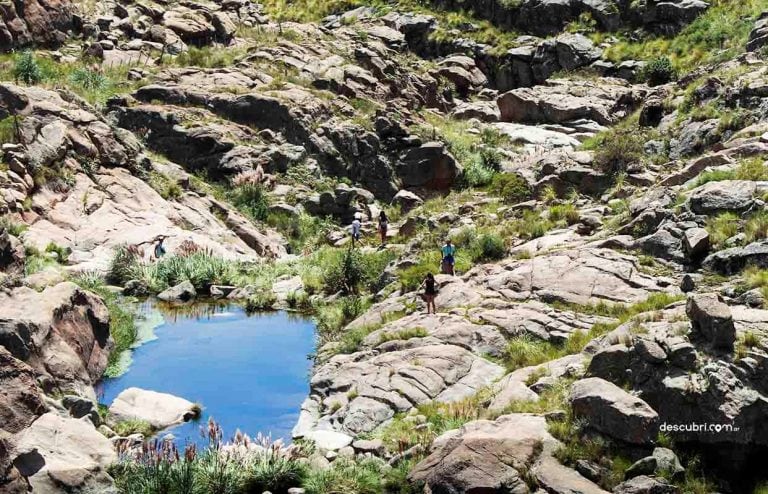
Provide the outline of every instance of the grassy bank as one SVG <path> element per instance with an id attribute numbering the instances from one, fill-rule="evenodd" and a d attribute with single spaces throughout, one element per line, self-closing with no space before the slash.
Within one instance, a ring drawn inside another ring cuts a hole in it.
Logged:
<path id="1" fill-rule="evenodd" d="M 180 451 L 173 443 L 154 441 L 137 453 L 121 451 L 119 462 L 109 470 L 122 494 L 243 494 L 268 492 L 283 493 L 292 487 L 303 487 L 308 494 L 381 494 L 388 493 L 411 494 L 419 491 L 405 480 L 406 469 L 389 467 L 384 461 L 376 458 L 358 460 L 339 458 L 328 468 L 316 467 L 306 459 L 316 454 L 313 443 L 299 442 L 290 447 L 261 436 L 252 439 L 238 432 L 230 441 L 224 441 L 222 432 L 218 425 L 211 421 L 205 431 L 210 445 L 198 450 L 193 444 Z M 248 449 L 249 443 L 261 446 L 258 450 Z"/>

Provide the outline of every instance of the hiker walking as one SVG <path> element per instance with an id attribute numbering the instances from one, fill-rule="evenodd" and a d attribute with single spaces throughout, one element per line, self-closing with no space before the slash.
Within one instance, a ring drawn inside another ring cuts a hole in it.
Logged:
<path id="1" fill-rule="evenodd" d="M 442 247 L 441 252 L 442 256 L 441 269 L 444 274 L 448 274 L 455 275 L 455 256 L 456 248 L 452 243 L 450 239 L 446 239 L 446 244 Z"/>
<path id="2" fill-rule="evenodd" d="M 352 245 L 355 246 L 356 242 L 360 240 L 361 232 L 361 222 L 358 215 L 356 214 L 351 226 Z"/>
<path id="3" fill-rule="evenodd" d="M 155 260 L 159 260 L 166 254 L 166 250 L 164 246 L 164 242 L 165 236 L 159 236 L 153 250 L 153 255 Z"/>
<path id="4" fill-rule="evenodd" d="M 388 219 L 385 211 L 381 210 L 379 217 L 379 226 L 378 228 L 381 240 L 381 244 L 384 245 L 386 244 L 386 238 L 388 227 Z"/>
<path id="5" fill-rule="evenodd" d="M 435 299 L 437 295 L 437 286 L 436 281 L 432 273 L 428 273 L 422 283 L 420 288 L 424 288 L 423 298 L 426 303 L 427 307 L 427 314 L 435 314 L 436 312 Z"/>

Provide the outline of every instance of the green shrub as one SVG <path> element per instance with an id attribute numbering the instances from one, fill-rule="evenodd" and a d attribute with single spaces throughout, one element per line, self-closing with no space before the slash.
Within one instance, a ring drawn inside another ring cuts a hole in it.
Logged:
<path id="1" fill-rule="evenodd" d="M 550 206 L 549 211 L 549 219 L 556 223 L 564 223 L 568 225 L 572 225 L 579 222 L 580 213 L 573 203 L 565 203 L 556 205 Z"/>
<path id="2" fill-rule="evenodd" d="M 11 235 L 18 237 L 24 233 L 28 229 L 27 225 L 13 221 L 9 216 L 0 217 L 0 232 L 5 230 Z"/>
<path id="3" fill-rule="evenodd" d="M 351 353 L 356 351 L 365 336 L 369 333 L 371 329 L 363 330 L 353 330 L 342 333 L 342 329 L 359 316 L 369 307 L 368 301 L 356 296 L 348 297 L 341 297 L 332 302 L 326 303 L 315 307 L 315 318 L 317 322 L 317 328 L 320 339 L 320 346 L 326 343 L 338 341 L 342 353 Z"/>
<path id="4" fill-rule="evenodd" d="M 756 241 L 765 239 L 768 235 L 768 212 L 762 210 L 754 213 L 747 218 L 744 227 L 745 240 L 748 244 Z"/>
<path id="5" fill-rule="evenodd" d="M 421 327 L 415 327 L 411 328 L 407 328 L 399 331 L 385 333 L 381 335 L 378 344 L 381 344 L 389 341 L 404 340 L 408 340 L 414 338 L 420 338 L 427 337 L 429 334 L 425 328 Z"/>
<path id="6" fill-rule="evenodd" d="M 511 204 L 523 202 L 531 198 L 532 192 L 528 183 L 524 178 L 517 174 L 513 173 L 499 173 L 493 177 L 490 187 L 491 192 L 499 196 L 505 202 Z"/>
<path id="7" fill-rule="evenodd" d="M 655 86 L 668 83 L 676 79 L 677 75 L 670 59 L 665 56 L 661 56 L 652 60 L 646 64 L 642 71 L 642 79 L 647 82 L 650 86 Z"/>
<path id="8" fill-rule="evenodd" d="M 14 118 L 10 116 L 0 120 L 0 145 L 7 143 L 12 143 L 16 142 L 17 138 L 16 133 L 16 126 Z"/>
<path id="9" fill-rule="evenodd" d="M 138 249 L 122 247 L 116 250 L 108 272 L 107 278 L 112 284 L 123 285 L 130 280 L 136 280 L 143 284 L 151 293 L 158 293 L 170 287 L 189 280 L 197 290 L 205 291 L 213 284 L 225 285 L 236 284 L 239 275 L 240 267 L 237 263 L 214 255 L 207 251 L 197 251 L 187 255 L 168 255 L 153 263 L 144 263 Z"/>
<path id="10" fill-rule="evenodd" d="M 235 186 L 230 195 L 230 200 L 234 206 L 255 220 L 260 221 L 266 220 L 269 212 L 269 200 L 263 186 L 256 184 L 246 183 L 246 184 Z"/>
<path id="11" fill-rule="evenodd" d="M 46 246 L 45 251 L 47 253 L 54 253 L 56 256 L 56 261 L 60 264 L 66 264 L 67 261 L 71 253 L 71 249 L 67 247 L 63 247 L 53 242 L 51 242 Z"/>
<path id="12" fill-rule="evenodd" d="M 312 306 L 308 294 L 303 290 L 299 290 L 297 291 L 293 291 L 288 293 L 286 297 L 286 302 L 290 308 L 300 311 L 310 310 Z"/>
<path id="13" fill-rule="evenodd" d="M 642 163 L 645 155 L 644 146 L 647 139 L 644 133 L 632 128 L 615 128 L 597 135 L 587 146 L 595 149 L 594 163 L 605 173 L 612 175 L 617 175 L 626 171 L 630 165 Z"/>
<path id="14" fill-rule="evenodd" d="M 169 200 L 179 200 L 183 194 L 183 189 L 177 181 L 159 172 L 154 171 L 149 174 L 148 184 L 164 199 Z"/>
<path id="15" fill-rule="evenodd" d="M 513 370 L 524 367 L 540 364 L 552 360 L 561 356 L 556 346 L 542 340 L 535 339 L 526 335 L 524 335 L 510 340 L 505 351 L 504 360 L 508 369 Z"/>
<path id="16" fill-rule="evenodd" d="M 118 422 L 111 427 L 114 432 L 120 436 L 126 436 L 134 434 L 142 434 L 145 438 L 149 438 L 155 434 L 156 430 L 149 422 L 137 419 L 131 419 Z"/>
<path id="17" fill-rule="evenodd" d="M 267 223 L 280 232 L 286 237 L 289 243 L 289 252 L 296 254 L 308 254 L 314 251 L 318 248 L 328 243 L 327 238 L 328 233 L 334 229 L 334 224 L 332 220 L 327 218 L 321 218 L 302 212 L 297 215 L 291 214 L 270 212 L 267 217 Z"/>
<path id="18" fill-rule="evenodd" d="M 350 247 L 342 251 L 330 250 L 331 255 L 321 261 L 321 265 L 325 266 L 322 276 L 322 282 L 324 289 L 327 293 L 334 293 L 341 292 L 345 294 L 357 294 L 364 288 L 373 293 L 381 289 L 382 273 L 387 264 L 393 259 L 394 255 L 391 251 L 384 251 L 364 254 L 358 249 Z"/>
<path id="19" fill-rule="evenodd" d="M 276 294 L 269 289 L 262 289 L 259 290 L 247 300 L 245 307 L 246 313 L 253 313 L 272 309 L 277 300 Z"/>
<path id="20" fill-rule="evenodd" d="M 33 85 L 42 82 L 44 75 L 41 67 L 34 54 L 30 50 L 26 50 L 16 56 L 13 71 L 13 75 L 16 82 L 22 82 L 28 85 Z"/>
<path id="21" fill-rule="evenodd" d="M 107 275 L 107 281 L 117 285 L 121 285 L 130 280 L 134 272 L 136 264 L 140 262 L 140 256 L 138 251 L 134 248 L 130 248 L 126 246 L 118 246 L 115 250 Z"/>
<path id="22" fill-rule="evenodd" d="M 736 235 L 739 231 L 740 227 L 740 217 L 734 213 L 726 212 L 707 219 L 706 228 L 710 236 L 710 241 L 714 249 L 719 249 L 725 246 L 725 241 Z"/>
<path id="23" fill-rule="evenodd" d="M 491 233 L 484 233 L 475 239 L 473 243 L 473 260 L 476 262 L 485 262 L 499 260 L 506 256 L 506 248 L 503 240 L 499 235 Z"/>
<path id="24" fill-rule="evenodd" d="M 357 462 L 344 458 L 340 458 L 332 463 L 330 468 L 324 470 L 314 471 L 309 474 L 304 484 L 307 494 L 329 494 L 333 493 L 356 494 L 380 494 L 382 490 L 382 483 L 385 477 L 385 463 L 377 457 Z"/>
<path id="25" fill-rule="evenodd" d="M 465 161 L 462 175 L 461 182 L 464 187 L 481 187 L 487 185 L 492 181 L 495 174 L 494 170 L 485 164 L 480 155 L 473 155 L 471 158 Z"/>
<path id="26" fill-rule="evenodd" d="M 70 80 L 71 84 L 87 91 L 100 91 L 106 89 L 109 85 L 109 79 L 101 73 L 83 68 L 78 68 L 73 71 L 70 76 Z"/>
<path id="27" fill-rule="evenodd" d="M 332 293 L 340 292 L 348 294 L 357 293 L 365 277 L 365 270 L 363 256 L 358 249 L 350 247 L 345 250 L 342 256 L 329 265 L 324 273 L 323 283 L 327 292 Z"/>
<path id="28" fill-rule="evenodd" d="M 539 211 L 524 211 L 521 217 L 513 220 L 503 225 L 502 232 L 502 236 L 516 236 L 523 239 L 533 239 L 541 237 L 556 226 L 550 219 L 543 218 Z"/>

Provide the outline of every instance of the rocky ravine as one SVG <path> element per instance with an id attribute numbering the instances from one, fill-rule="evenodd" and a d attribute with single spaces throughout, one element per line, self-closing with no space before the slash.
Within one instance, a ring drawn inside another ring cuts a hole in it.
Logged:
<path id="1" fill-rule="evenodd" d="M 0 81 L 0 118 L 14 122 L 14 141 L 2 144 L 0 214 L 27 229 L 0 236 L 0 267 L 4 272 L 0 309 L 0 490 L 11 492 L 114 492 L 107 467 L 118 459 L 96 409 L 93 385 L 103 375 L 112 346 L 107 308 L 98 297 L 65 280 L 68 272 L 105 271 L 118 245 L 148 246 L 157 235 L 167 235 L 169 252 L 191 242 L 218 257 L 253 262 L 290 257 L 283 235 L 249 218 L 199 184 L 200 176 L 233 186 L 244 178 L 267 184 L 274 211 L 297 219 L 301 213 L 333 218 L 327 244 L 345 245 L 344 226 L 361 213 L 367 230 L 383 205 L 396 204 L 406 214 L 391 225 L 401 244 L 372 307 L 347 325 L 342 334 L 364 334 L 353 352 L 332 341 L 321 347 L 294 437 L 313 439 L 325 459 L 374 454 L 395 465 L 408 456 L 419 460 L 407 478 L 427 492 L 668 493 L 693 469 L 692 454 L 703 458 L 722 492 L 746 492 L 763 479 L 756 463 L 768 446 L 762 419 L 768 409 L 767 320 L 763 291 L 742 272 L 768 267 L 764 213 L 768 174 L 749 172 L 744 162 L 763 167 L 768 148 L 767 71 L 759 50 L 766 42 L 765 15 L 757 19 L 741 56 L 693 71 L 679 81 L 651 87 L 640 82 L 644 61 L 609 62 L 602 57 L 612 42 L 597 46 L 584 34 L 560 32 L 587 11 L 602 31 L 636 28 L 671 36 L 710 8 L 702 1 L 641 2 L 525 0 L 516 5 L 477 1 L 474 12 L 500 26 L 526 32 L 504 53 L 460 35 L 445 37 L 438 17 L 394 9 L 383 16 L 365 6 L 312 23 L 273 22 L 259 5 L 248 1 L 182 2 L 103 2 L 94 12 L 68 1 L 13 2 L 0 6 L 0 48 L 59 47 L 53 58 L 75 64 L 82 53 L 108 67 L 127 65 L 124 85 L 102 105 L 93 105 L 66 89 Z M 435 246 L 424 230 L 453 235 L 491 225 L 507 238 L 500 261 L 480 263 L 458 277 L 439 276 L 438 315 L 425 315 L 413 291 L 398 290 L 397 275 Z M 461 186 L 472 168 L 465 151 L 436 128 L 456 124 L 461 135 L 499 134 L 499 171 L 516 174 L 529 189 L 526 197 L 503 205 L 488 190 L 456 195 L 436 213 L 423 202 Z M 474 403 L 473 417 L 429 442 L 395 453 L 378 440 L 387 428 L 404 420 L 420 432 L 434 427 L 422 413 L 428 403 Z M 42 251 L 52 242 L 71 251 L 63 267 L 26 275 L 25 257 L 32 247 Z M 509 365 L 510 344 L 522 340 L 560 353 L 535 365 Z M 603 154 L 626 121 L 643 142 L 606 158 Z M 660 435 L 662 424 L 727 424 L 727 434 L 675 431 Z M 113 407 L 113 414 L 135 417 L 148 395 L 132 391 Z M 194 62 L 193 55 L 209 48 L 238 54 L 225 63 Z M 553 222 L 537 235 L 522 235 L 518 219 L 533 223 L 535 215 Z M 574 208 L 568 221 L 554 221 L 552 204 Z M 601 445 L 597 456 L 574 455 L 579 443 Z M 168 423 L 189 411 L 186 401 L 167 411 Z M 739 226 L 725 235 L 712 224 L 716 219 Z M 172 195 L 152 182 L 158 178 L 179 188 Z M 631 464 L 614 477 L 620 456 Z M 547 404 L 559 389 L 566 389 L 559 403 Z M 692 116 L 690 107 L 714 108 Z M 589 78 L 571 71 L 589 68 Z M 610 167 L 625 164 L 618 177 Z"/>

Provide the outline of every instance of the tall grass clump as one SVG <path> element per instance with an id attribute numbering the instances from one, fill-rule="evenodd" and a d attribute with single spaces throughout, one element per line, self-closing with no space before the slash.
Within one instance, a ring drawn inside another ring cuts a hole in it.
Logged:
<path id="1" fill-rule="evenodd" d="M 756 17 L 766 8 L 763 0 L 712 0 L 708 9 L 674 36 L 647 35 L 639 39 L 626 35 L 622 35 L 620 41 L 611 45 L 603 54 L 606 59 L 615 62 L 627 60 L 652 60 L 666 56 L 675 70 L 683 74 L 705 64 L 727 60 L 733 58 L 743 51 Z"/>
<path id="2" fill-rule="evenodd" d="M 177 255 L 168 255 L 153 263 L 144 262 L 137 248 L 123 247 L 117 249 L 110 266 L 107 277 L 110 282 L 119 285 L 123 285 L 130 280 L 136 280 L 151 293 L 157 293 L 187 280 L 198 290 L 207 290 L 212 284 L 235 284 L 239 275 L 237 263 L 219 257 L 208 251 L 192 249 L 189 253 L 183 252 Z"/>
<path id="3" fill-rule="evenodd" d="M 269 201 L 264 187 L 259 184 L 245 183 L 234 187 L 229 196 L 231 203 L 237 208 L 255 220 L 260 221 L 266 221 L 269 211 Z"/>
<path id="4" fill-rule="evenodd" d="M 300 460 L 301 448 L 283 445 L 281 441 L 273 441 L 261 435 L 254 439 L 238 432 L 228 443 L 223 440 L 223 433 L 218 425 L 211 420 L 203 431 L 209 442 L 207 447 L 199 449 L 192 443 L 180 451 L 173 442 L 156 440 L 145 442 L 138 451 L 123 447 L 118 447 L 119 461 L 108 470 L 114 479 L 119 491 L 124 494 L 243 494 L 267 491 L 283 493 L 292 487 L 298 487 L 303 483 L 307 469 Z"/>

